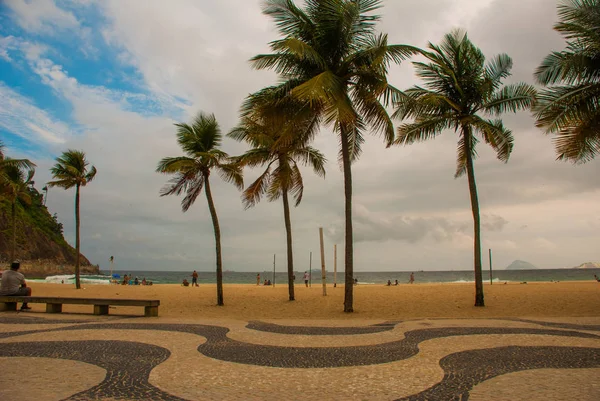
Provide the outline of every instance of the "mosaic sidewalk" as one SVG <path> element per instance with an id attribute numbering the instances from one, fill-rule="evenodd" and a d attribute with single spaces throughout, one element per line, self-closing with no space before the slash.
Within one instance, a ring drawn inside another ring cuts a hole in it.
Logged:
<path id="1" fill-rule="evenodd" d="M 318 321 L 278 322 L 203 321 L 185 322 L 164 318 L 81 317 L 65 315 L 53 317 L 43 314 L 0 313 L 0 400 L 6 400 L 362 400 L 561 400 L 565 399 L 600 400 L 600 319 L 555 319 L 551 321 L 484 319 L 357 322 L 329 322 L 325 325 Z"/>

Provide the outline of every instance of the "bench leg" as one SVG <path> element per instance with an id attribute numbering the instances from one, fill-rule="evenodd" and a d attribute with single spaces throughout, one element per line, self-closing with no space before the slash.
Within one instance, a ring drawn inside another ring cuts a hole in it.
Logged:
<path id="1" fill-rule="evenodd" d="M 157 317 L 158 315 L 158 306 L 145 306 L 145 317 Z"/>
<path id="2" fill-rule="evenodd" d="M 47 303 L 46 306 L 46 312 L 49 313 L 62 313 L 62 304 L 55 304 Z"/>
<path id="3" fill-rule="evenodd" d="M 107 305 L 94 305 L 94 315 L 108 315 L 109 313 L 109 306 Z"/>
<path id="4" fill-rule="evenodd" d="M 17 303 L 13 302 L 6 302 L 0 304 L 0 311 L 16 311 L 17 309 Z"/>

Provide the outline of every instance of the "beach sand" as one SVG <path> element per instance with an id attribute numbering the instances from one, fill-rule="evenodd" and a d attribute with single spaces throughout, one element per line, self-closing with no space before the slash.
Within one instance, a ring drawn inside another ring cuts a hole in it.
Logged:
<path id="1" fill-rule="evenodd" d="M 96 285 L 84 285 L 82 290 L 77 290 L 71 285 L 32 283 L 33 295 L 44 296 L 160 299 L 159 317 L 192 319 L 201 318 L 252 320 L 281 319 L 401 320 L 423 318 L 490 318 L 511 317 L 515 318 L 589 317 L 600 317 L 600 282 L 587 282 L 531 283 L 525 284 L 516 283 L 484 285 L 486 308 L 474 307 L 474 284 L 407 284 L 389 287 L 382 285 L 359 285 L 354 287 L 354 314 L 343 314 L 344 286 L 327 286 L 327 296 L 322 296 L 322 286 L 313 284 L 311 288 L 296 284 L 296 301 L 288 301 L 288 286 L 280 283 L 274 287 L 250 285 L 224 285 L 225 306 L 216 307 L 216 286 L 212 284 L 201 284 L 199 288 L 168 284 L 149 286 Z M 143 307 L 111 307 L 110 315 L 143 315 Z M 91 305 L 63 305 L 63 312 L 92 314 Z M 34 312 L 45 312 L 45 304 L 31 304 Z"/>

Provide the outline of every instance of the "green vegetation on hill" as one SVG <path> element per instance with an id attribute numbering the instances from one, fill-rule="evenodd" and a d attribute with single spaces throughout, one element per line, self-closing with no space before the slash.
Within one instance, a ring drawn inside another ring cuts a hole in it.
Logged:
<path id="1" fill-rule="evenodd" d="M 75 249 L 68 244 L 63 236 L 63 225 L 57 221 L 56 215 L 52 216 L 43 204 L 43 196 L 34 187 L 29 187 L 28 191 L 32 201 L 30 205 L 16 204 L 16 258 L 22 260 L 37 260 L 41 259 L 59 264 L 74 264 L 76 257 Z M 10 254 L 11 232 L 11 203 L 5 199 L 0 199 L 0 261 L 7 262 Z M 90 263 L 86 258 L 81 256 L 82 264 L 89 265 Z"/>

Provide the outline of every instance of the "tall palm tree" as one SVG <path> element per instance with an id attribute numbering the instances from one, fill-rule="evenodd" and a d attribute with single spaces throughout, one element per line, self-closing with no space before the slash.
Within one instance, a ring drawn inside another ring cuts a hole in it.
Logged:
<path id="1" fill-rule="evenodd" d="M 389 147 L 394 138 L 393 123 L 385 108 L 396 89 L 387 83 L 388 65 L 398 62 L 415 52 L 415 48 L 402 45 L 389 45 L 386 34 L 376 34 L 375 27 L 380 17 L 372 13 L 381 7 L 381 0 L 305 0 L 304 8 L 297 7 L 292 0 L 266 0 L 263 12 L 273 18 L 283 38 L 270 43 L 272 54 L 259 55 L 250 60 L 256 69 L 272 69 L 279 73 L 283 82 L 276 90 L 283 96 L 289 96 L 308 103 L 326 124 L 333 126 L 341 145 L 340 161 L 343 167 L 345 203 L 345 289 L 344 312 L 353 312 L 353 252 L 351 163 L 359 158 L 361 145 L 364 141 L 363 135 L 370 126 L 374 132 L 382 132 Z"/>
<path id="2" fill-rule="evenodd" d="M 260 99 L 264 96 L 268 98 L 270 89 L 250 97 L 246 103 L 247 107 L 239 126 L 234 129 L 227 135 L 239 141 L 247 141 L 253 148 L 237 158 L 241 166 L 266 167 L 264 171 L 243 193 L 242 198 L 246 209 L 256 205 L 265 193 L 269 201 L 274 201 L 281 197 L 283 202 L 287 247 L 288 288 L 290 301 L 295 300 L 292 234 L 288 194 L 291 193 L 295 201 L 295 207 L 300 204 L 303 194 L 304 184 L 298 164 L 310 165 L 318 176 L 325 177 L 324 165 L 327 160 L 318 150 L 308 145 L 318 129 L 318 120 L 313 114 L 310 108 L 296 102 L 276 102 Z"/>
<path id="3" fill-rule="evenodd" d="M 81 288 L 80 279 L 80 188 L 85 186 L 95 178 L 97 171 L 94 166 L 89 167 L 89 163 L 84 152 L 77 150 L 69 149 L 56 158 L 56 163 L 50 170 L 53 176 L 54 180 L 47 183 L 48 187 L 60 187 L 66 190 L 76 187 L 75 198 L 76 243 L 76 262 L 75 266 L 76 286 L 77 290 Z"/>
<path id="4" fill-rule="evenodd" d="M 243 188 L 243 180 L 241 172 L 241 167 L 231 162 L 228 154 L 219 149 L 222 139 L 220 128 L 214 114 L 208 115 L 201 112 L 194 119 L 191 124 L 177 123 L 177 141 L 187 156 L 163 158 L 158 164 L 157 172 L 176 175 L 161 189 L 160 196 L 187 193 L 181 202 L 183 212 L 187 211 L 195 201 L 204 188 L 213 224 L 216 246 L 217 305 L 224 305 L 223 297 L 222 276 L 221 237 L 217 214 L 212 196 L 209 178 L 212 170 L 216 170 L 224 181 L 232 183 L 239 188 Z"/>
<path id="5" fill-rule="evenodd" d="M 425 87 L 416 86 L 407 90 L 397 99 L 395 118 L 415 120 L 399 126 L 395 143 L 404 145 L 433 138 L 447 129 L 452 129 L 459 135 L 456 177 L 467 173 L 474 224 L 474 266 L 476 289 L 475 306 L 484 306 L 484 300 L 482 278 L 479 205 L 474 170 L 475 147 L 479 136 L 496 151 L 499 160 L 507 162 L 513 148 L 513 133 L 505 127 L 500 119 L 487 119 L 489 115 L 499 115 L 506 112 L 530 108 L 535 102 L 536 91 L 532 86 L 524 83 L 503 86 L 502 80 L 510 75 L 512 60 L 507 54 L 499 54 L 487 63 L 483 54 L 468 38 L 466 32 L 454 31 L 446 35 L 439 46 L 430 43 L 427 50 L 420 51 L 428 62 L 414 62 L 416 73 L 425 83 Z"/>
<path id="6" fill-rule="evenodd" d="M 547 134 L 557 134 L 554 141 L 559 160 L 567 160 L 577 163 L 583 163 L 591 160 L 600 153 L 600 0 L 564 0 L 558 6 L 559 22 L 553 27 L 567 39 L 567 46 L 565 50 L 549 54 L 535 72 L 537 82 L 549 87 L 539 93 L 538 103 L 534 109 L 538 127 L 543 128 Z"/>
<path id="7" fill-rule="evenodd" d="M 12 235 L 10 253 L 10 259 L 11 261 L 15 259 L 16 249 L 16 211 L 17 203 L 27 204 L 27 205 L 31 204 L 31 198 L 29 194 L 29 188 L 32 183 L 32 179 L 35 173 L 35 169 L 27 169 L 20 167 L 17 165 L 9 165 L 4 167 L 5 180 L 1 186 L 2 191 L 4 195 L 11 203 L 11 215 Z"/>

